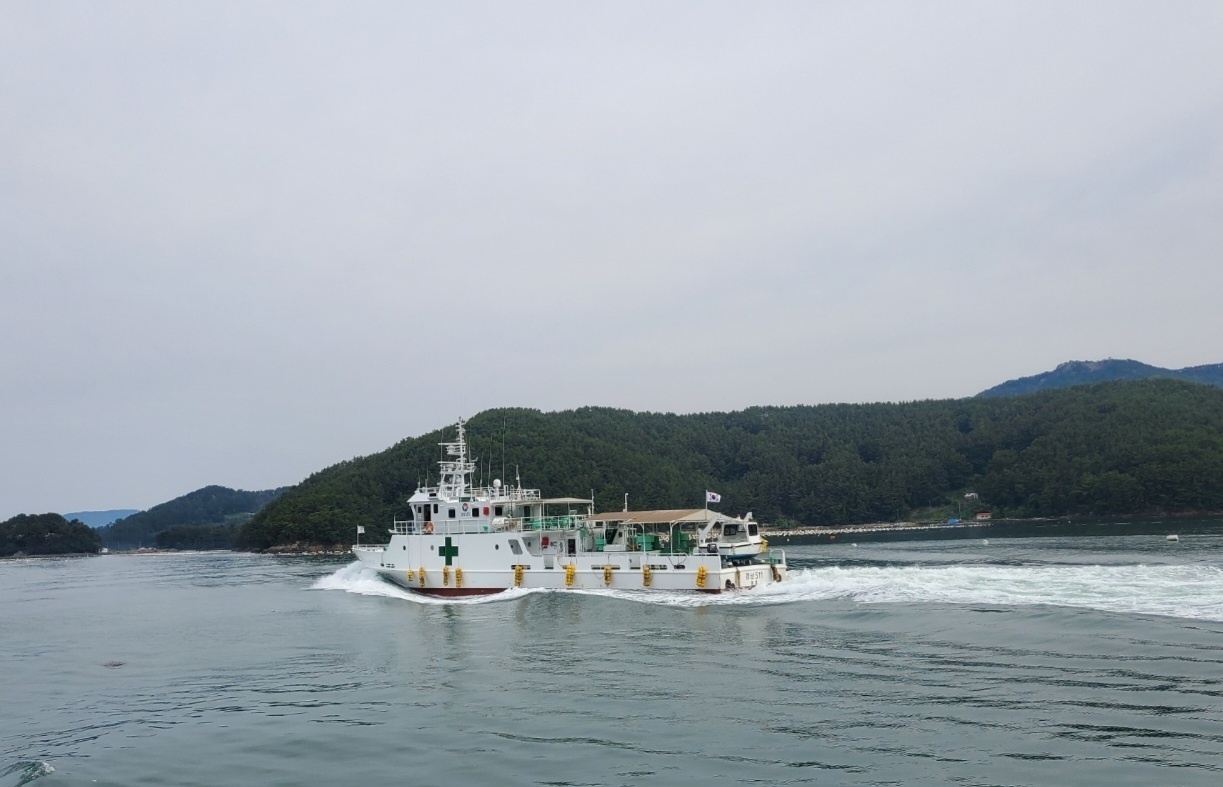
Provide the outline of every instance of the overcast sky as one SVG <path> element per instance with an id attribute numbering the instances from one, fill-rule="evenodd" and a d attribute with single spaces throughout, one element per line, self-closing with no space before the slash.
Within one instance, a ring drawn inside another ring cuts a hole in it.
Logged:
<path id="1" fill-rule="evenodd" d="M 211 483 L 253 490 L 296 483 L 318 469 L 500 405 L 556 410 L 592 405 L 679 413 L 774 405 L 954 398 L 1073 359 L 1132 358 L 1167 367 L 1223 362 L 1223 3 L 1217 2 L 565 2 L 26 2 L 0 4 L 0 520 L 19 513 L 151 506 Z"/>

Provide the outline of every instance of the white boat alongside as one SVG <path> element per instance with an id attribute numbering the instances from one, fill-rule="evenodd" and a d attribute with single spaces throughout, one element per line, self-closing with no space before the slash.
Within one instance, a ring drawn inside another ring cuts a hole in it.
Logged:
<path id="1" fill-rule="evenodd" d="M 701 591 L 711 593 L 756 588 L 785 580 L 787 569 L 784 551 L 769 549 L 750 513 L 742 517 L 729 517 L 708 509 L 594 512 L 593 500 L 582 498 L 543 498 L 538 490 L 507 486 L 496 480 L 491 487 L 472 487 L 475 464 L 468 459 L 464 423 L 459 421 L 457 442 L 442 444 L 445 454 L 438 486 L 418 488 L 408 501 L 409 519 L 394 521 L 388 544 L 356 544 L 352 551 L 362 563 L 392 582 L 418 592 L 437 595 L 470 595 L 495 593 L 513 588 L 596 589 L 600 588 Z"/>

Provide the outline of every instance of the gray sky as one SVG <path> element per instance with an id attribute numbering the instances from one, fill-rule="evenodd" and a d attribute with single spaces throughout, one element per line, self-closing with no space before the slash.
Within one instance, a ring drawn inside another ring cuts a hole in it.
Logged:
<path id="1" fill-rule="evenodd" d="M 1168 367 L 1223 362 L 1223 2 L 822 3 L 802 2 L 413 3 L 100 3 L 26 1 L 0 4 L 0 520 L 17 513 L 150 506 L 211 483 L 256 490 L 296 482 L 321 468 L 498 405 L 560 410 L 591 404 L 679 413 L 773 405 L 962 397 L 1067 360 L 1129 357 Z"/>

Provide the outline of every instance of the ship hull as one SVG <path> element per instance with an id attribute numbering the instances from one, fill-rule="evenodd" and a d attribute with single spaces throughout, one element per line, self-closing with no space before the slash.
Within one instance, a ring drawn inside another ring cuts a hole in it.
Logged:
<path id="1" fill-rule="evenodd" d="M 443 536 L 394 536 L 388 545 L 353 547 L 353 551 L 363 564 L 387 580 L 406 589 L 427 595 L 452 597 L 492 594 L 511 589 L 688 591 L 710 593 L 749 590 L 783 582 L 788 571 L 783 558 L 749 560 L 707 554 L 673 555 L 651 552 L 591 552 L 575 554 L 513 554 L 500 542 L 512 540 L 510 534 L 471 534 L 456 539 L 447 547 Z M 465 560 L 452 560 L 448 566 L 439 555 L 455 548 Z"/>

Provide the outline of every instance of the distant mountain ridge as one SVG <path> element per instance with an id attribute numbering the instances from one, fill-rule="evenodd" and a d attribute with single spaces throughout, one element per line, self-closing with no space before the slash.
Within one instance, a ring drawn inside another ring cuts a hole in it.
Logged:
<path id="1" fill-rule="evenodd" d="M 126 517 L 98 530 L 104 545 L 109 548 L 165 546 L 157 534 L 171 530 L 224 527 L 233 532 L 269 502 L 282 494 L 286 488 L 260 491 L 244 491 L 214 485 L 208 486 Z"/>
<path id="2" fill-rule="evenodd" d="M 1070 361 L 1060 364 L 1053 370 L 1030 376 L 1007 381 L 981 392 L 976 396 L 986 398 L 1015 396 L 1085 384 L 1124 380 L 1137 380 L 1155 378 L 1166 378 L 1184 380 L 1223 387 L 1223 363 L 1197 366 L 1173 370 L 1150 365 L 1130 359 L 1107 359 L 1098 361 Z"/>
<path id="3" fill-rule="evenodd" d="M 113 509 L 115 510 L 71 512 L 63 515 L 67 520 L 77 520 L 93 528 L 103 527 L 123 518 L 139 513 L 141 509 Z"/>

